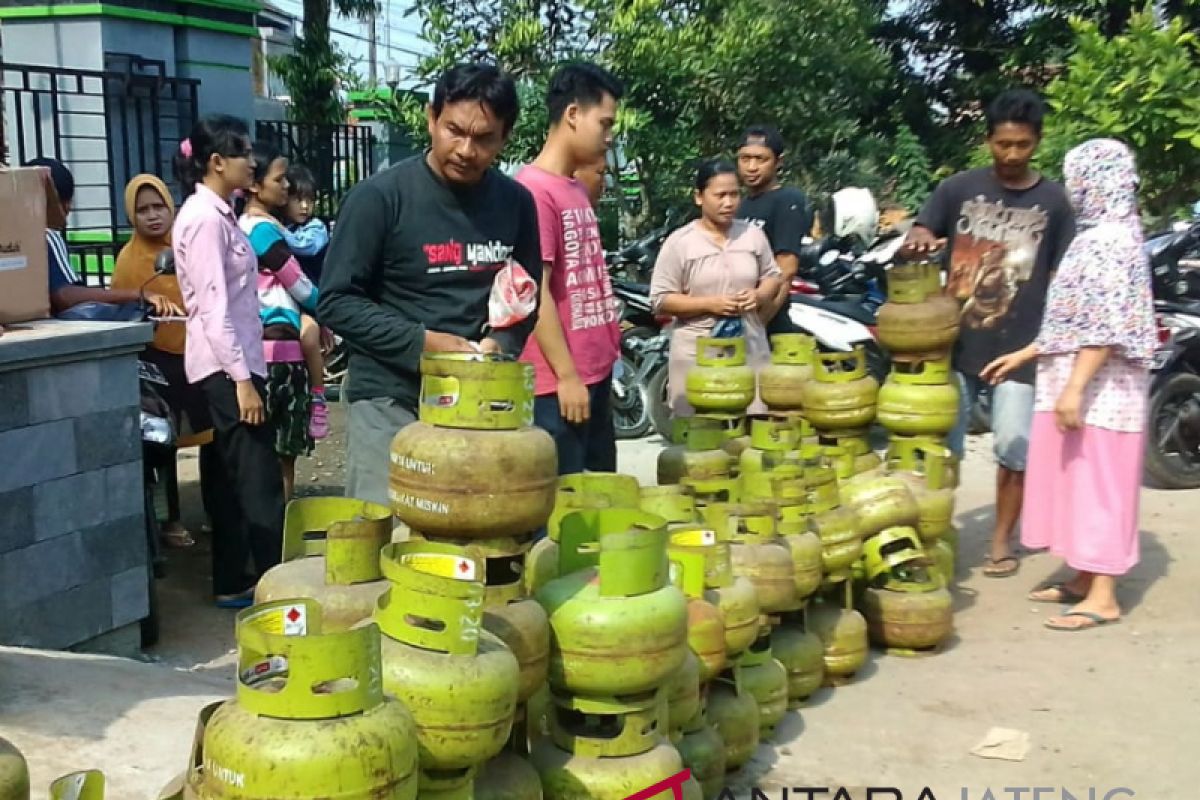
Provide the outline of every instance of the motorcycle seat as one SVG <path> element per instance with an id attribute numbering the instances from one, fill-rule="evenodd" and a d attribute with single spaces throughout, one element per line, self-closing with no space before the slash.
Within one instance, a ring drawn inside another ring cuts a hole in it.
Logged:
<path id="1" fill-rule="evenodd" d="M 874 326 L 877 322 L 876 315 L 858 303 L 850 301 L 835 300 L 807 295 L 792 295 L 791 301 L 795 303 L 800 303 L 822 309 L 848 318 L 868 326 Z"/>

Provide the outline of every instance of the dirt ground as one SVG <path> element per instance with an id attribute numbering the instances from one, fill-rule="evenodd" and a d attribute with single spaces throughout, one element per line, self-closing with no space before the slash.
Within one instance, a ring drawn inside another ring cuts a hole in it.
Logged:
<path id="1" fill-rule="evenodd" d="M 957 502 L 962 552 L 955 607 L 956 635 L 942 653 L 914 660 L 875 653 L 852 685 L 819 692 L 810 705 L 788 718 L 733 785 L 741 797 L 756 785 L 767 798 L 892 799 L 924 798 L 1042 800 L 1186 797 L 1200 781 L 1200 682 L 1193 677 L 1200 662 L 1200 527 L 1200 492 L 1144 491 L 1141 562 L 1119 588 L 1125 616 L 1120 625 L 1079 633 L 1051 632 L 1041 622 L 1059 608 L 1027 602 L 1025 592 L 1056 574 L 1057 562 L 1046 554 L 1024 554 L 1018 575 L 1002 580 L 985 578 L 978 568 L 991 524 L 993 475 L 986 436 L 972 441 Z M 208 600 L 208 540 L 202 535 L 199 548 L 171 553 L 170 574 L 159 586 L 164 615 L 162 641 L 148 654 L 147 663 L 0 648 L 0 734 L 14 741 L 30 759 L 38 797 L 52 777 L 74 769 L 97 766 L 109 772 L 109 798 L 151 798 L 186 762 L 197 710 L 233 690 L 233 612 L 216 610 Z M 340 493 L 343 467 L 342 415 L 335 407 L 334 435 L 299 465 L 298 493 Z M 1022 761 L 984 759 L 969 753 L 994 726 L 1026 732 L 1030 746 Z M 621 469 L 651 484 L 659 441 L 621 443 Z M 195 461 L 189 457 L 182 470 L 189 527 L 199 530 Z"/>

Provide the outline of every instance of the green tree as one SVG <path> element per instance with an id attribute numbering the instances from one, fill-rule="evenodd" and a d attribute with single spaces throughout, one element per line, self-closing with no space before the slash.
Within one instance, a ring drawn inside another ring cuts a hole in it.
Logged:
<path id="1" fill-rule="evenodd" d="M 330 16 L 335 6 L 339 13 L 364 19 L 369 18 L 378 11 L 378 0 L 303 0 L 302 35 L 295 40 L 293 53 L 271 59 L 271 67 L 277 72 L 287 88 L 291 99 L 289 114 L 294 121 L 313 124 L 335 124 L 344 121 L 345 111 L 338 97 L 338 84 L 345 79 L 352 66 L 348 57 L 334 46 L 331 39 Z"/>
<path id="2" fill-rule="evenodd" d="M 627 94 L 618 126 L 622 167 L 637 175 L 638 191 L 618 194 L 627 230 L 660 221 L 670 209 L 685 212 L 690 208 L 690 174 L 701 158 L 728 154 L 742 127 L 755 122 L 775 123 L 792 145 L 788 161 L 795 179 L 809 186 L 817 176 L 816 164 L 833 153 L 851 152 L 856 141 L 870 132 L 866 113 L 887 82 L 887 59 L 870 37 L 883 11 L 881 0 L 809 0 L 801 5 L 780 0 L 510 0 L 423 0 L 415 8 L 432 55 L 422 60 L 417 71 L 426 82 L 451 63 L 468 58 L 491 58 L 518 78 L 524 102 L 522 120 L 504 157 L 512 161 L 529 160 L 539 148 L 547 124 L 540 103 L 545 81 L 556 63 L 573 57 L 594 59 L 623 79 Z M 424 120 L 412 103 L 400 112 L 417 136 L 423 136 Z"/>
<path id="3" fill-rule="evenodd" d="M 1064 74 L 1047 87 L 1047 96 L 1053 111 L 1040 159 L 1049 173 L 1057 175 L 1066 151 L 1090 137 L 1109 136 L 1126 141 L 1137 153 L 1142 182 L 1141 192 L 1146 211 L 1155 216 L 1169 215 L 1195 200 L 1200 191 L 1200 98 L 1195 91 L 1200 82 L 1200 49 L 1195 35 L 1179 16 L 1160 28 L 1149 9 L 1133 14 L 1124 33 L 1108 38 L 1094 21 L 1073 22 L 1077 42 Z"/>

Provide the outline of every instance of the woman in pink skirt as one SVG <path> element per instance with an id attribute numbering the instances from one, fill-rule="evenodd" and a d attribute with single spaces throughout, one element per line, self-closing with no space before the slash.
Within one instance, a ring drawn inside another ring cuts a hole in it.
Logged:
<path id="1" fill-rule="evenodd" d="M 1118 141 L 1096 138 L 1073 149 L 1064 160 L 1064 180 L 1077 216 L 1077 235 L 1060 264 L 1048 294 L 1042 327 L 1033 345 L 997 359 L 984 370 L 984 377 L 996 384 L 1017 366 L 1037 358 L 1035 411 L 1028 461 L 1021 543 L 1033 549 L 1048 548 L 1077 572 L 1067 581 L 1038 589 L 1029 595 L 1033 601 L 1072 604 L 1072 608 L 1044 623 L 1053 630 L 1079 631 L 1118 621 L 1121 614 L 1115 592 L 1116 580 L 1138 562 L 1138 518 L 1150 364 L 1157 343 L 1149 267 L 1141 247 L 1143 239 L 1136 199 L 1138 180 L 1132 152 Z"/>

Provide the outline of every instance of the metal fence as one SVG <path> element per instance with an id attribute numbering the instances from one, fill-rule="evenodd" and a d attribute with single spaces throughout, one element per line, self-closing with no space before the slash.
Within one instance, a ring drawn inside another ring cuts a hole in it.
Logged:
<path id="1" fill-rule="evenodd" d="M 328 221 L 335 217 L 345 194 L 358 182 L 373 174 L 375 163 L 375 138 L 370 128 L 356 125 L 322 125 L 298 123 L 289 121 L 257 121 L 256 126 L 256 138 L 273 142 L 292 164 L 302 164 L 313 173 L 317 187 L 317 214 Z"/>
<path id="2" fill-rule="evenodd" d="M 76 269 L 90 284 L 106 284 L 116 254 L 127 237 L 130 224 L 125 212 L 124 187 L 132 176 L 144 172 L 158 175 L 171 182 L 171 162 L 179 143 L 196 120 L 199 81 L 167 76 L 165 63 L 127 54 L 107 53 L 105 70 L 87 70 L 0 62 L 5 129 L 4 160 L 14 165 L 42 155 L 57 158 L 70 168 L 77 183 L 67 237 Z"/>

